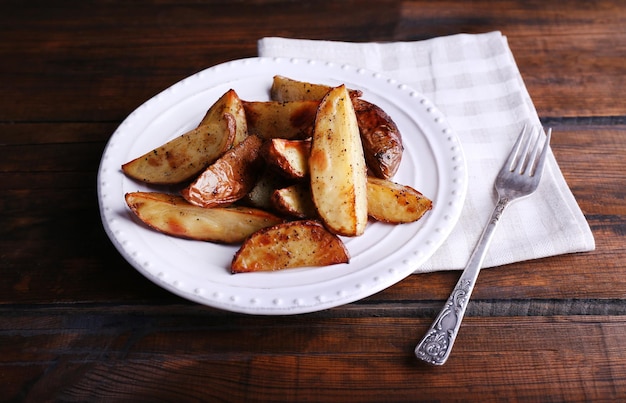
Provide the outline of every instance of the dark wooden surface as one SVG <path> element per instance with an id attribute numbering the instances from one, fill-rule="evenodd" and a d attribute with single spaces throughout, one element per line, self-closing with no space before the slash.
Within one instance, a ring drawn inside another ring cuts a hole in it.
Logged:
<path id="1" fill-rule="evenodd" d="M 613 401 L 626 397 L 626 96 L 626 7 L 622 1 L 310 1 L 17 1 L 0 1 L 0 397 L 7 401 L 464 401 Z M 121 258 L 102 231 L 96 197 L 96 174 L 103 147 L 119 123 L 142 102 L 184 77 L 223 61 L 256 55 L 256 40 L 265 36 L 361 41 L 417 40 L 461 32 L 478 33 L 499 30 L 506 35 L 541 119 L 554 128 L 553 150 L 569 184 L 593 230 L 598 248 L 594 252 L 553 257 L 483 271 L 452 355 L 445 367 L 435 368 L 417 363 L 411 352 L 456 281 L 458 271 L 413 276 L 384 291 L 356 303 L 316 313 L 283 317 L 257 317 L 224 312 L 185 301 L 151 284 Z"/>

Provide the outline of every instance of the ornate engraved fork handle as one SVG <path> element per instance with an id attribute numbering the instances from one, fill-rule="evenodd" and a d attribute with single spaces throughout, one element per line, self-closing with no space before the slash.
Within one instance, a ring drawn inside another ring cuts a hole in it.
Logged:
<path id="1" fill-rule="evenodd" d="M 462 320 L 486 253 L 495 229 L 504 210 L 509 203 L 510 199 L 501 197 L 495 207 L 490 220 L 483 232 L 460 278 L 444 306 L 423 338 L 417 346 L 415 350 L 416 357 L 428 363 L 435 365 L 441 365 L 445 363 L 450 353 L 460 327 Z"/>

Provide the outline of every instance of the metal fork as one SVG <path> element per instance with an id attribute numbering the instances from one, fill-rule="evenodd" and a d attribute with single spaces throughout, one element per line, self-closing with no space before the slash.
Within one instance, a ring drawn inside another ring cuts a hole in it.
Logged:
<path id="1" fill-rule="evenodd" d="M 494 231 L 505 208 L 513 201 L 531 194 L 535 191 L 539 184 L 549 146 L 552 129 L 548 129 L 547 135 L 541 136 L 543 130 L 539 128 L 537 136 L 533 136 L 534 130 L 528 130 L 525 125 L 495 181 L 495 186 L 498 196 L 498 200 L 490 219 L 483 232 L 461 276 L 446 303 L 423 338 L 414 350 L 417 358 L 434 365 L 443 365 L 449 356 L 484 259 L 487 250 L 493 236 Z M 540 141 L 542 137 L 546 137 L 544 141 Z"/>

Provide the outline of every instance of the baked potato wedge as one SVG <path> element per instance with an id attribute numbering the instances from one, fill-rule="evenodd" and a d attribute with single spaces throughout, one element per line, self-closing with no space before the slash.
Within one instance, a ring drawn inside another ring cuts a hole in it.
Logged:
<path id="1" fill-rule="evenodd" d="M 267 101 L 243 101 L 249 133 L 254 134 L 264 139 L 274 138 L 301 139 L 310 137 L 319 101 L 307 100 L 300 100 L 296 101 L 285 102 Z"/>
<path id="2" fill-rule="evenodd" d="M 316 208 L 312 200 L 310 189 L 308 182 L 301 182 L 282 188 L 274 190 L 272 194 L 271 201 L 273 208 L 279 213 L 302 219 L 305 218 L 316 218 L 317 214 Z"/>
<path id="3" fill-rule="evenodd" d="M 230 89 L 217 101 L 216 106 L 209 109 L 201 121 L 199 126 L 205 125 L 212 121 L 219 119 L 220 115 L 227 113 L 235 118 L 235 137 L 232 144 L 234 146 L 243 141 L 248 135 L 247 121 L 244 107 L 242 101 L 234 90 Z"/>
<path id="4" fill-rule="evenodd" d="M 369 216 L 376 220 L 384 222 L 397 224 L 413 222 L 418 220 L 428 211 L 432 209 L 432 201 L 428 198 L 418 191 L 407 185 L 398 184 L 391 181 L 374 177 L 368 177 L 367 191 L 368 197 L 368 212 Z"/>
<path id="5" fill-rule="evenodd" d="M 360 98 L 353 98 L 353 102 L 363 146 L 365 159 L 368 167 L 374 176 L 385 179 L 391 179 L 395 174 L 399 168 L 403 152 L 402 138 L 399 130 L 396 124 L 386 112 L 378 106 Z"/>
<path id="6" fill-rule="evenodd" d="M 181 191 L 182 196 L 189 202 L 198 206 L 207 208 L 228 205 L 246 196 L 254 186 L 257 180 L 258 174 L 263 162 L 260 156 L 260 151 L 263 141 L 257 136 L 249 135 L 245 140 L 227 152 L 209 167 L 193 182 Z"/>
<path id="7" fill-rule="evenodd" d="M 320 217 L 329 230 L 335 234 L 347 236 L 358 236 L 363 234 L 368 221 L 367 202 L 367 183 L 366 166 L 355 112 L 347 88 L 343 85 L 331 89 L 321 102 L 316 117 L 309 159 L 309 170 L 312 198 Z"/>
<path id="8" fill-rule="evenodd" d="M 281 75 L 277 75 L 273 77 L 272 85 L 270 89 L 270 98 L 275 101 L 283 102 L 287 101 L 310 100 L 320 101 L 333 87 L 327 85 L 312 83 L 296 80 Z M 358 97 L 362 96 L 362 92 L 359 90 L 349 90 L 351 97 Z"/>
<path id="9" fill-rule="evenodd" d="M 316 267 L 349 262 L 349 253 L 340 238 L 330 232 L 319 222 L 312 220 L 301 220 L 288 222 L 261 229 L 245 240 L 241 247 L 236 253 L 231 264 L 231 270 L 233 274 L 237 273 L 271 271 L 300 267 Z"/>
<path id="10" fill-rule="evenodd" d="M 269 166 L 275 169 L 285 176 L 292 179 L 301 179 L 306 177 L 309 173 L 308 160 L 310 153 L 311 143 L 310 139 L 302 140 L 292 140 L 276 138 L 266 142 L 266 147 L 263 153 L 265 159 Z"/>
<path id="11" fill-rule="evenodd" d="M 231 207 L 207 209 L 190 204 L 180 196 L 162 193 L 150 192 L 134 192 L 125 194 L 126 203 L 134 214 L 143 222 L 150 227 L 171 236 L 188 239 L 228 244 L 240 243 L 253 233 L 262 228 L 275 225 L 284 221 L 280 218 L 263 210 L 246 207 Z"/>
<path id="12" fill-rule="evenodd" d="M 237 136 L 238 118 L 230 112 L 236 110 L 241 102 L 235 92 L 231 90 L 226 93 L 212 105 L 199 126 L 179 136 L 133 160 L 122 165 L 122 170 L 128 177 L 148 183 L 157 184 L 178 184 L 189 180 L 215 161 L 232 146 Z"/>

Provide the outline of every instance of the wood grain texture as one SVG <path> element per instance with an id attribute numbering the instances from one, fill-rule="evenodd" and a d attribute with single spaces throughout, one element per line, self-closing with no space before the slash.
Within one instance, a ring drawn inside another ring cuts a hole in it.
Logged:
<path id="1" fill-rule="evenodd" d="M 616 401 L 626 396 L 626 194 L 626 63 L 626 8 L 619 0 L 575 1 L 516 0 L 366 1 L 217 0 L 207 1 L 5 1 L 0 2 L 0 238 L 0 396 L 7 401 L 480 401 Z M 457 280 L 458 271 L 416 275 L 361 301 L 320 312 L 297 316 L 259 317 L 231 313 L 193 304 L 163 290 L 139 274 L 117 252 L 101 228 L 96 191 L 97 168 L 106 143 L 121 121 L 144 101 L 183 78 L 220 62 L 256 55 L 256 40 L 266 36 L 353 41 L 412 41 L 459 33 L 480 33 L 498 30 L 505 35 L 542 121 L 554 129 L 551 149 L 596 238 L 597 250 L 507 265 L 482 271 L 451 358 L 442 369 L 416 363 L 412 351 Z"/>
<path id="2" fill-rule="evenodd" d="M 58 319 L 45 321 L 33 315 L 24 315 L 19 322 L 11 324 L 15 330 L 2 334 L 2 346 L 11 345 L 22 350 L 2 348 L 3 368 L 40 368 L 41 372 L 31 388 L 20 390 L 17 383 L 10 383 L 14 393 L 32 401 L 43 401 L 52 394 L 64 401 L 133 400 L 140 396 L 142 400 L 207 401 L 356 401 L 365 402 L 421 400 L 495 400 L 514 395 L 516 401 L 543 401 L 547 396 L 556 401 L 610 401 L 626 394 L 626 359 L 621 353 L 626 346 L 623 316 L 581 316 L 466 318 L 455 352 L 444 368 L 433 368 L 410 359 L 416 333 L 426 329 L 429 320 L 409 317 L 391 318 L 322 318 L 315 316 L 268 318 L 214 316 L 209 312 L 185 309 L 167 311 L 146 307 L 146 311 L 123 323 L 115 323 L 126 310 L 114 309 L 107 313 L 86 309 L 83 314 L 60 310 L 54 313 Z M 22 378 L 23 370 L 10 372 Z M 605 344 L 600 352 L 594 348 Z M 26 351 L 16 357 L 15 351 Z M 240 337 L 243 330 L 249 337 Z"/>

